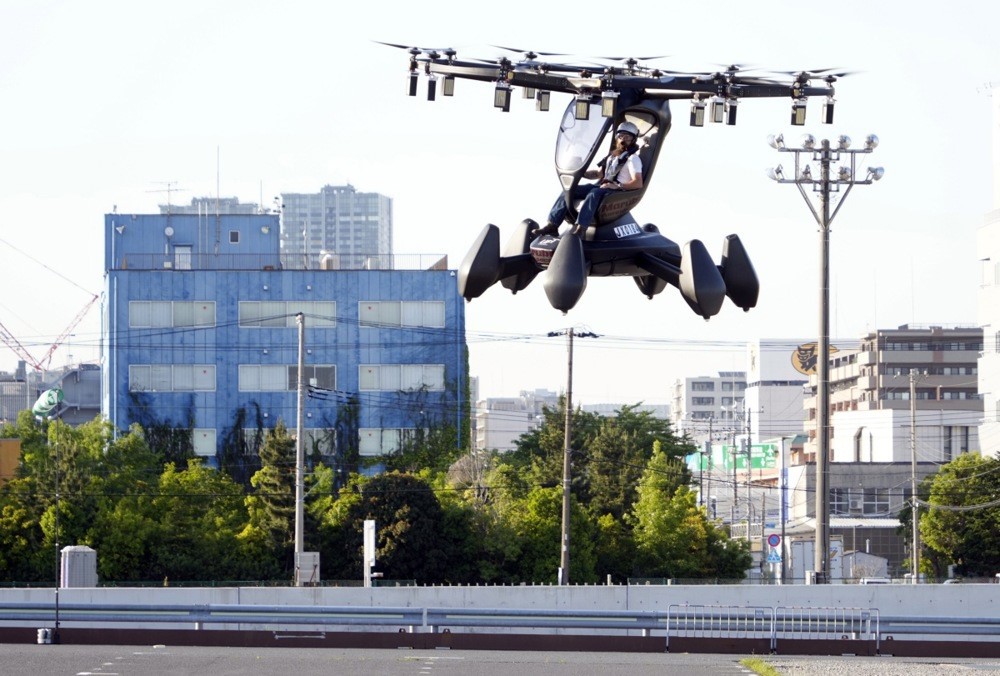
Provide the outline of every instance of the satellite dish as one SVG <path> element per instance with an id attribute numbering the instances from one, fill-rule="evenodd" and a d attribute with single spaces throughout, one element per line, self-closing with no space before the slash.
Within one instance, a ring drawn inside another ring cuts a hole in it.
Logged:
<path id="1" fill-rule="evenodd" d="M 173 236 L 174 234 L 174 230 L 172 226 L 167 226 L 164 231 L 165 236 L 169 238 Z"/>

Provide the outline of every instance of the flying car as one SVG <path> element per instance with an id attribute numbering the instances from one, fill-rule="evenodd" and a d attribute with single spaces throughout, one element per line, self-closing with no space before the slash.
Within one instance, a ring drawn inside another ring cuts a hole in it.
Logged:
<path id="1" fill-rule="evenodd" d="M 786 97 L 792 101 L 791 124 L 804 125 L 807 98 L 824 96 L 823 123 L 833 123 L 834 81 L 846 74 L 824 69 L 753 76 L 736 64 L 715 72 L 670 72 L 644 66 L 642 62 L 660 57 L 612 59 L 622 65 L 600 67 L 538 61 L 540 54 L 528 50 L 517 63 L 504 56 L 493 62 L 458 59 L 455 50 L 390 45 L 409 50 L 409 94 L 415 97 L 421 70 L 428 79 L 427 99 L 435 100 L 439 78 L 443 95 L 453 96 L 456 77 L 494 83 L 494 107 L 509 112 L 513 87 L 522 87 L 526 98 L 534 98 L 537 110 L 548 111 L 551 91 L 573 95 L 561 118 L 555 149 L 555 168 L 567 208 L 566 220 L 576 222 L 581 207 L 574 190 L 613 148 L 615 130 L 622 126 L 635 129 L 643 180 L 640 189 L 610 192 L 600 201 L 593 226 L 571 228 L 561 233 L 543 230 L 530 218 L 520 222 L 501 250 L 499 227 L 488 223 L 471 246 L 458 271 L 459 293 L 470 302 L 498 282 L 514 294 L 526 288 L 540 272 L 545 271 L 544 289 L 550 305 L 566 314 L 583 295 L 589 277 L 629 276 L 650 300 L 672 284 L 694 312 L 708 320 L 720 311 L 726 297 L 746 312 L 756 305 L 759 292 L 758 277 L 740 237 L 734 233 L 725 238 L 719 261 L 715 262 L 702 242 L 694 238 L 682 246 L 663 235 L 654 223 L 641 224 L 631 215 L 650 185 L 659 153 L 671 126 L 670 100 L 690 99 L 690 125 L 701 126 L 708 121 L 735 125 L 738 102 L 743 98 Z"/>

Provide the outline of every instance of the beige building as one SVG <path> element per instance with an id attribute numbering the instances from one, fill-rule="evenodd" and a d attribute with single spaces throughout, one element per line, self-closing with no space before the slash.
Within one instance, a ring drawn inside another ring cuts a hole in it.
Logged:
<path id="1" fill-rule="evenodd" d="M 895 329 L 878 330 L 863 337 L 857 350 L 849 349 L 832 353 L 830 374 L 831 438 L 831 462 L 901 462 L 910 460 L 911 371 L 914 375 L 916 430 L 918 461 L 946 462 L 963 452 L 978 450 L 978 428 L 984 405 L 978 394 L 978 359 L 983 347 L 983 330 L 977 327 L 912 326 L 905 325 Z M 809 381 L 814 392 L 805 399 L 807 441 L 805 447 L 806 458 L 816 457 L 816 378 L 814 374 Z"/>

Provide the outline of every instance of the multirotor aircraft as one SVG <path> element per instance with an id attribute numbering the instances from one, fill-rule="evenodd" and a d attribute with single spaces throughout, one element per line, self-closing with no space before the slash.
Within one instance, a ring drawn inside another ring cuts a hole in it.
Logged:
<path id="1" fill-rule="evenodd" d="M 651 222 L 640 226 L 630 213 L 648 189 L 662 145 L 671 125 L 670 100 L 690 100 L 690 125 L 703 126 L 706 120 L 734 126 L 740 99 L 785 97 L 791 100 L 791 123 L 804 125 L 808 97 L 824 97 L 823 123 L 833 123 L 834 82 L 846 73 L 826 69 L 753 76 L 735 64 L 715 72 L 674 72 L 647 67 L 643 62 L 663 57 L 608 59 L 620 65 L 605 66 L 542 62 L 539 56 L 556 56 L 526 51 L 518 62 L 502 57 L 493 62 L 458 59 L 455 50 L 389 45 L 409 50 L 409 95 L 416 96 L 421 71 L 428 78 L 427 99 L 435 100 L 439 87 L 444 96 L 453 96 L 456 78 L 494 83 L 494 106 L 508 112 L 515 86 L 523 89 L 525 98 L 534 98 L 537 110 L 548 111 L 552 91 L 574 96 L 562 116 L 555 151 L 555 166 L 567 207 L 566 220 L 576 223 L 581 205 L 573 192 L 614 146 L 615 129 L 634 129 L 643 183 L 638 189 L 614 191 L 602 197 L 592 227 L 575 227 L 562 233 L 541 231 L 535 221 L 527 218 L 519 224 L 501 252 L 499 228 L 489 223 L 474 242 L 458 272 L 459 291 L 467 301 L 478 297 L 498 281 L 514 294 L 527 287 L 540 271 L 547 270 L 543 288 L 551 305 L 565 314 L 580 300 L 589 276 L 631 276 L 642 293 L 651 299 L 669 284 L 676 287 L 693 311 L 707 319 L 718 313 L 726 296 L 745 312 L 756 305 L 759 289 L 757 275 L 738 235 L 726 236 L 719 264 L 715 263 L 700 240 L 692 239 L 682 247 L 663 235 Z"/>

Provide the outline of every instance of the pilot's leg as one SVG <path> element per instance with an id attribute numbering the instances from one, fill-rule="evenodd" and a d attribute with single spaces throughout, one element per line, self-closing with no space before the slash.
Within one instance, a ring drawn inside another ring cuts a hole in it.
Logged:
<path id="1" fill-rule="evenodd" d="M 613 191 L 608 189 L 600 188 L 594 186 L 588 193 L 582 202 L 577 220 L 578 232 L 593 225 L 595 220 L 597 211 L 604 197 Z"/>
<path id="2" fill-rule="evenodd" d="M 554 234 L 558 232 L 558 228 L 564 221 L 568 211 L 564 193 L 560 193 L 553 205 L 548 216 L 547 225 L 542 230 L 546 234 Z"/>
<path id="3" fill-rule="evenodd" d="M 565 220 L 568 212 L 568 206 L 563 192 L 555 201 L 547 219 L 547 225 L 537 231 L 536 235 L 546 234 L 549 235 L 554 235 L 558 234 L 558 229 Z M 571 195 L 572 199 L 579 199 L 585 197 L 595 187 L 591 185 L 578 185 L 574 187 Z"/>

